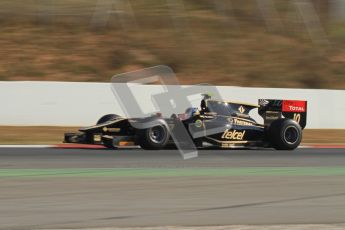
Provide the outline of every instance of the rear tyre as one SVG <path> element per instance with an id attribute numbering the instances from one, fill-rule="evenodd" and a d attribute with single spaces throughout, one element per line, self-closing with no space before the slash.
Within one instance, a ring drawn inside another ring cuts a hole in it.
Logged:
<path id="1" fill-rule="evenodd" d="M 137 142 L 140 146 L 142 148 L 148 150 L 156 150 L 163 149 L 167 144 L 169 140 L 170 136 L 168 129 L 163 125 L 159 125 L 161 126 L 156 126 L 151 128 L 139 130 L 137 132 Z"/>
<path id="2" fill-rule="evenodd" d="M 114 120 L 120 117 L 119 115 L 113 114 L 108 114 L 103 116 L 97 121 L 97 125 L 113 120 Z"/>
<path id="3" fill-rule="evenodd" d="M 280 150 L 291 150 L 295 149 L 300 145 L 302 138 L 302 129 L 299 124 L 295 121 L 291 119 L 278 119 L 271 124 L 269 131 L 269 138 L 272 145 L 275 149 Z"/>

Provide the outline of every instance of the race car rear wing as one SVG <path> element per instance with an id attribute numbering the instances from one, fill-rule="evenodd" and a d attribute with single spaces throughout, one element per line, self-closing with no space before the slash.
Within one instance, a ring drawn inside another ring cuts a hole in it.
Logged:
<path id="1" fill-rule="evenodd" d="M 282 118 L 287 118 L 292 119 L 299 123 L 303 130 L 306 127 L 307 121 L 306 122 L 307 116 L 307 101 L 291 100 L 264 99 L 259 99 L 259 114 L 264 118 L 264 122 L 265 126 L 269 126 L 274 120 Z"/>

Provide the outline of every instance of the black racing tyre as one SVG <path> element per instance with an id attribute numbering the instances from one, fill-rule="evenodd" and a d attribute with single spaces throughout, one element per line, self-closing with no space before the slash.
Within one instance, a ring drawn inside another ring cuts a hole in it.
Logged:
<path id="1" fill-rule="evenodd" d="M 115 119 L 120 117 L 119 115 L 113 114 L 109 114 L 102 116 L 97 122 L 96 124 L 98 125 L 104 123 Z"/>
<path id="2" fill-rule="evenodd" d="M 160 125 L 151 128 L 139 130 L 137 132 L 136 139 L 137 137 L 137 142 L 140 146 L 142 148 L 148 150 L 154 150 L 163 149 L 167 144 L 169 140 L 170 136 L 168 129 L 164 125 Z"/>
<path id="3" fill-rule="evenodd" d="M 271 123 L 269 130 L 269 138 L 272 145 L 275 149 L 280 150 L 291 150 L 295 149 L 300 145 L 302 138 L 302 129 L 300 125 L 295 121 L 291 119 L 279 119 Z"/>

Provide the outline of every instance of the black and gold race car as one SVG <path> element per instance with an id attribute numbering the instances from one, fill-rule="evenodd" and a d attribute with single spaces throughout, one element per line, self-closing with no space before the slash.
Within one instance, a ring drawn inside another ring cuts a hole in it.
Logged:
<path id="1" fill-rule="evenodd" d="M 234 102 L 212 100 L 209 96 L 204 95 L 199 108 L 189 108 L 182 114 L 174 114 L 168 118 L 163 117 L 159 114 L 143 118 L 126 118 L 113 114 L 106 115 L 99 119 L 96 125 L 79 129 L 80 133 L 65 133 L 64 143 L 75 143 L 104 145 L 105 147 L 114 149 L 120 146 L 129 145 L 139 146 L 144 149 L 162 149 L 174 146 L 187 148 L 191 145 L 198 148 L 209 147 L 211 146 L 221 148 L 274 148 L 280 150 L 292 150 L 296 148 L 300 145 L 302 138 L 302 130 L 306 127 L 307 107 L 307 101 L 260 99 L 258 105 Z M 259 114 L 264 120 L 263 124 L 257 123 L 248 113 L 254 109 L 257 109 Z M 187 142 L 188 138 L 192 142 Z"/>

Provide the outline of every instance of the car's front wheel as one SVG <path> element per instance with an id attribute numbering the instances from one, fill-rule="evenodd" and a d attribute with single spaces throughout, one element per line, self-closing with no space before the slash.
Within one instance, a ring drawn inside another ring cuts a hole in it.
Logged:
<path id="1" fill-rule="evenodd" d="M 168 129 L 163 125 L 153 127 L 149 128 L 140 130 L 137 131 L 137 142 L 140 146 L 141 148 L 150 150 L 154 150 L 163 149 L 167 144 L 169 140 L 170 136 Z"/>
<path id="2" fill-rule="evenodd" d="M 102 116 L 97 122 L 96 124 L 98 125 L 109 121 L 114 120 L 120 117 L 119 115 L 115 114 L 109 114 Z"/>

